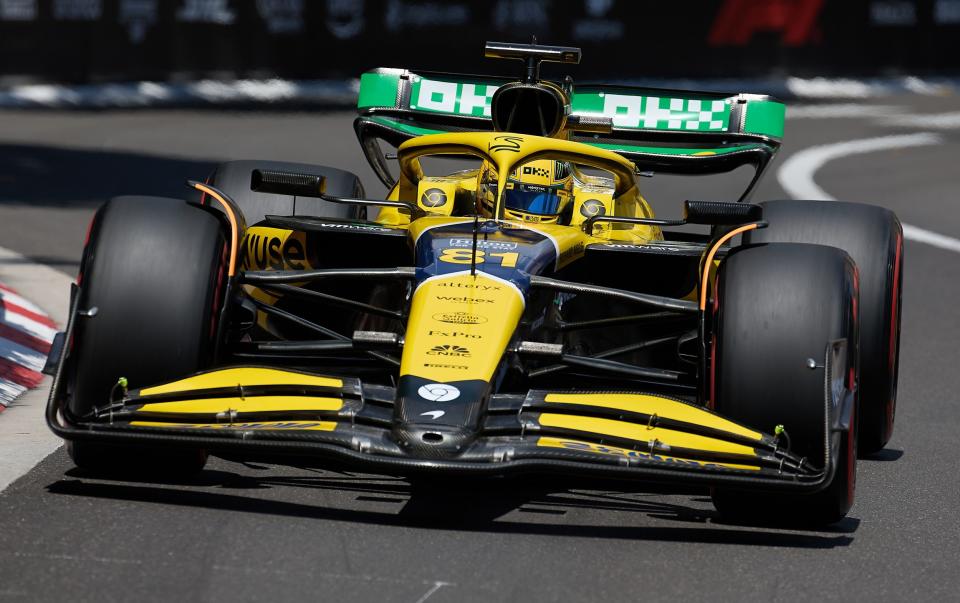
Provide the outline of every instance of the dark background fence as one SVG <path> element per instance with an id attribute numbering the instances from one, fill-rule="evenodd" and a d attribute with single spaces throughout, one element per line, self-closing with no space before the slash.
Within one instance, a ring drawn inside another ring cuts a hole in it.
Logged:
<path id="1" fill-rule="evenodd" d="M 484 73 L 504 69 L 482 60 L 484 40 L 527 41 L 535 34 L 541 43 L 580 46 L 585 51 L 582 66 L 563 69 L 580 80 L 661 77 L 761 77 L 784 74 L 803 76 L 830 75 L 954 74 L 960 71 L 960 0 L 266 0 L 0 0 L 0 75 L 7 81 L 24 79 L 67 83 L 276 76 L 299 79 L 352 77 L 374 66 L 396 66 Z"/>

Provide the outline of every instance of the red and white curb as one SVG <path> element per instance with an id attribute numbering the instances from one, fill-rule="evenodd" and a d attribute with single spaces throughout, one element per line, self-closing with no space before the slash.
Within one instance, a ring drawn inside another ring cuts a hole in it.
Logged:
<path id="1" fill-rule="evenodd" d="M 0 499 L 6 488 L 63 445 L 63 441 L 52 433 L 46 423 L 45 411 L 51 377 L 39 374 L 57 326 L 65 325 L 69 308 L 69 290 L 74 278 L 48 266 L 34 262 L 14 251 L 0 247 L 0 349 L 0 403 L 7 408 L 0 415 Z"/>
<path id="2" fill-rule="evenodd" d="M 4 284 L 0 283 L 0 413 L 23 393 L 40 385 L 43 378 L 41 371 L 45 363 L 54 336 L 57 330 L 54 321 L 41 309 Z"/>

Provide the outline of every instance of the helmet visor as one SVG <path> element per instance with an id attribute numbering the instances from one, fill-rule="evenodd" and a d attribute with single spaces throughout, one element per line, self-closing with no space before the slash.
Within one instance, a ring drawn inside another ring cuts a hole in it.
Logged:
<path id="1" fill-rule="evenodd" d="M 515 184 L 513 189 L 506 189 L 504 204 L 507 209 L 540 215 L 550 216 L 558 214 L 560 204 L 560 197 L 557 191 L 546 187 L 517 185 Z"/>

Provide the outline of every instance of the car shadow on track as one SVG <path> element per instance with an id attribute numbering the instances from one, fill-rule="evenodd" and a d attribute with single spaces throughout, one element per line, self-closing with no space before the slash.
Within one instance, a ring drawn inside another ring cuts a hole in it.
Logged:
<path id="1" fill-rule="evenodd" d="M 849 518 L 825 530 L 807 531 L 786 530 L 722 523 L 712 509 L 707 509 L 703 490 L 665 491 L 645 487 L 642 492 L 610 491 L 610 484 L 585 483 L 562 489 L 541 480 L 410 482 L 400 479 L 319 471 L 287 476 L 264 467 L 248 466 L 265 472 L 258 476 L 208 469 L 192 480 L 162 483 L 141 481 L 125 476 L 109 480 L 74 469 L 66 473 L 68 478 L 49 485 L 48 492 L 55 494 L 270 515 L 390 526 L 478 532 L 674 542 L 691 542 L 820 549 L 850 546 L 860 520 Z M 320 490 L 310 503 L 282 499 L 299 489 Z M 638 514 L 625 520 L 623 513 Z M 589 515 L 589 524 L 579 519 Z"/>
<path id="2" fill-rule="evenodd" d="M 0 144 L 0 204 L 17 204 L 61 207 L 90 205 L 94 207 L 113 196 L 131 194 L 170 196 L 177 198 L 197 197 L 184 186 L 185 178 L 204 178 L 216 164 L 216 160 L 194 160 L 125 151 L 75 149 L 23 144 Z"/>
<path id="3" fill-rule="evenodd" d="M 861 458 L 860 460 L 886 462 L 892 462 L 900 460 L 904 454 L 904 450 L 885 448 L 884 449 Z"/>

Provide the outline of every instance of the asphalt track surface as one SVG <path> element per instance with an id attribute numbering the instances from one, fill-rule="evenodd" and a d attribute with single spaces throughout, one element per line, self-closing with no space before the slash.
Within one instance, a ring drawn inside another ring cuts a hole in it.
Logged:
<path id="1" fill-rule="evenodd" d="M 534 601 L 719 600 L 954 600 L 960 590 L 960 478 L 955 447 L 960 424 L 957 348 L 960 257 L 955 253 L 908 240 L 906 247 L 900 387 L 896 434 L 886 451 L 860 462 L 857 502 L 847 519 L 827 530 L 799 531 L 722 524 L 704 491 L 665 493 L 644 487 L 625 493 L 594 485 L 528 482 L 499 487 L 452 484 L 447 494 L 417 489 L 398 479 L 212 460 L 200 478 L 183 484 L 118 481 L 83 474 L 72 467 L 62 447 L 0 494 L 0 600 L 252 600 L 423 601 L 526 600 Z M 373 194 L 382 193 L 353 139 L 349 113 L 309 114 L 142 111 L 127 113 L 0 113 L 0 244 L 71 275 L 75 273 L 89 215 L 103 198 L 120 193 L 182 194 L 182 179 L 204 175 L 216 161 L 228 158 L 269 158 L 325 163 L 357 171 Z M 894 209 L 906 223 L 960 238 L 960 204 L 956 157 L 960 156 L 960 131 L 947 128 L 939 144 L 858 155 L 831 161 L 817 173 L 817 184 L 836 198 L 880 204 Z M 887 118 L 807 118 L 789 121 L 784 156 L 814 145 L 921 131 L 916 126 L 893 126 Z M 923 115 L 958 111 L 960 99 L 904 96 L 870 101 Z M 654 201 L 663 215 L 676 213 L 678 198 L 710 198 L 710 187 L 698 181 L 688 190 L 670 183 Z M 784 196 L 771 171 L 755 199 Z"/>

